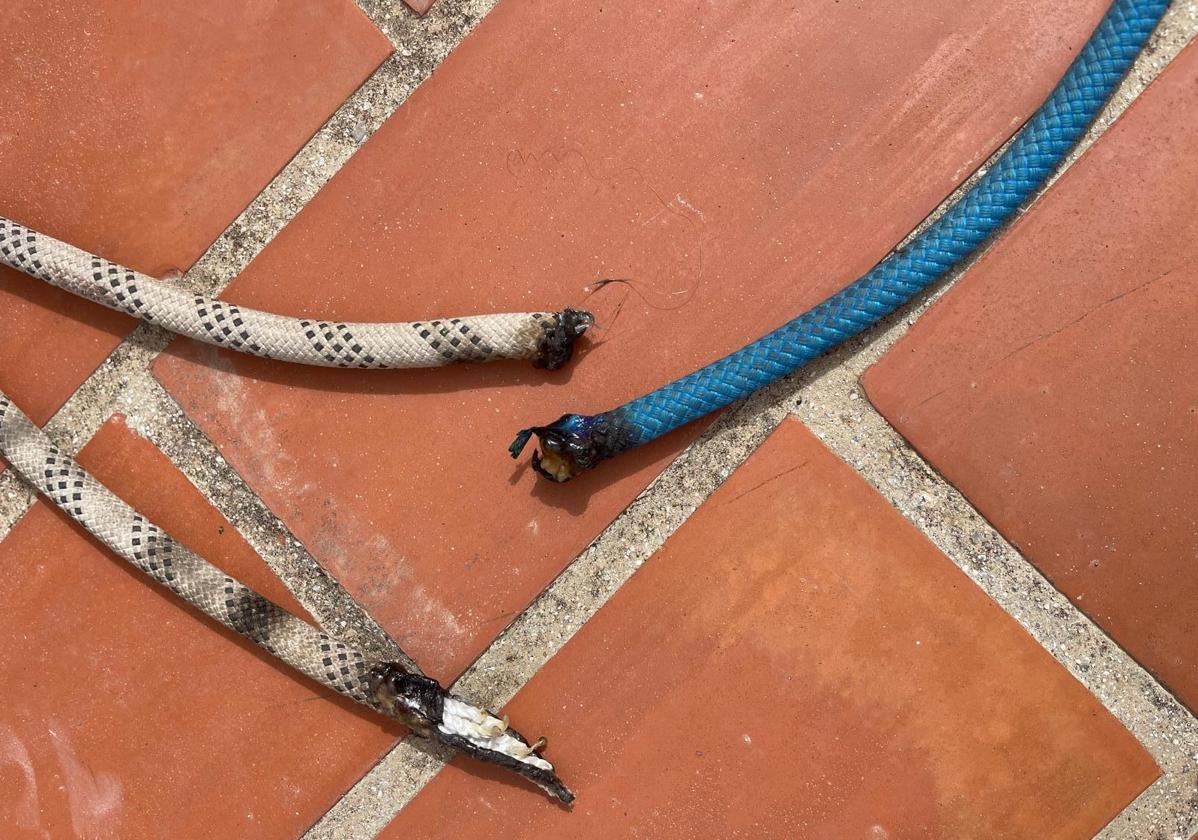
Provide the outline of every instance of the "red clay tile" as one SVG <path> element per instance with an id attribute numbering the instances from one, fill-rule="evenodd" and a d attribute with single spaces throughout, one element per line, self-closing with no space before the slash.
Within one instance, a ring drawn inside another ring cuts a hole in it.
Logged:
<path id="1" fill-rule="evenodd" d="M 226 296 L 245 304 L 352 319 L 409 319 L 444 313 L 593 305 L 605 327 L 583 362 L 552 376 L 519 364 L 389 373 L 302 370 L 178 343 L 155 371 L 248 481 L 389 630 L 434 674 L 450 679 L 699 431 L 695 428 L 625 457 L 585 480 L 550 488 L 507 458 L 506 447 L 517 428 L 573 410 L 607 409 L 751 339 L 851 280 L 877 260 L 1027 115 L 1047 92 L 1106 5 L 1102 0 L 944 3 L 932 9 L 904 2 L 795 4 L 757 1 L 695 12 L 687 4 L 501 4 L 233 285 Z M 585 298 L 583 286 L 604 277 L 632 278 Z"/>
<path id="2" fill-rule="evenodd" d="M 295 4 L 263 0 L 206 2 L 96 3 L 83 0 L 53 4 L 19 0 L 6 3 L 0 35 L 0 72 L 8 104 L 0 113 L 0 155 L 5 173 L 0 186 L 0 214 L 153 275 L 189 267 L 341 102 L 389 53 L 388 43 L 350 0 L 318 0 Z M 131 319 L 49 288 L 12 270 L 0 269 L 0 385 L 36 422 L 44 422 L 132 327 Z"/>
<path id="3" fill-rule="evenodd" d="M 523 787 L 459 759 L 420 794 L 381 837 L 472 837 L 553 837 L 954 838 L 1089 838 L 1153 780 L 1158 773 L 1148 754 L 1088 692 L 875 492 L 796 421 L 787 421 L 517 696 L 508 711 L 551 735 L 550 754 L 579 796 L 572 814 Z"/>
<path id="4" fill-rule="evenodd" d="M 863 378 L 870 398 L 910 442 L 1071 599 L 1190 706 L 1198 710 L 1198 479 L 1198 305 L 1195 301 L 1198 240 L 1198 163 L 1191 140 L 1198 132 L 1198 49 L 1190 46 L 1114 127 L 992 251 Z"/>
<path id="5" fill-rule="evenodd" d="M 419 15 L 425 15 L 435 2 L 435 0 L 404 0 L 405 3 L 414 11 Z"/>
<path id="6" fill-rule="evenodd" d="M 252 645 L 199 614 L 102 549 L 56 511 L 39 502 L 0 545 L 0 833 L 5 837 L 296 837 L 334 802 L 396 738 L 372 715 L 284 669 Z M 294 611 L 299 608 L 258 557 L 154 447 L 112 419 L 79 457 L 100 479 L 196 551 Z"/>

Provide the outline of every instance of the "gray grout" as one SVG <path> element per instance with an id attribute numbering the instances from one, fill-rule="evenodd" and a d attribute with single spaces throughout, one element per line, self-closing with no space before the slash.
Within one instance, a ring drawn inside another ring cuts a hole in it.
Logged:
<path id="1" fill-rule="evenodd" d="M 329 632 L 342 632 L 366 651 L 386 652 L 409 665 L 415 664 L 311 557 L 260 500 L 250 506 L 245 498 L 254 496 L 222 459 L 218 463 L 228 472 L 223 484 L 246 489 L 237 499 L 214 492 L 221 484 L 202 480 L 217 468 L 206 458 L 219 452 L 191 423 L 181 427 L 182 409 L 156 383 L 148 367 L 172 339 L 167 331 L 142 322 L 130 334 L 65 403 L 44 427 L 49 437 L 68 454 L 75 455 L 119 406 L 127 415 L 142 416 L 143 433 L 152 440 L 175 440 L 182 433 L 191 443 L 177 446 L 175 463 L 265 557 L 302 604 L 319 622 L 339 615 Z M 421 20 L 397 2 L 398 16 L 381 0 L 359 4 L 397 49 L 337 110 L 261 193 L 235 219 L 182 278 L 164 280 L 201 294 L 218 295 L 267 245 L 426 78 L 498 0 L 442 0 L 436 11 Z M 4 539 L 35 501 L 35 494 L 9 470 L 0 472 L 0 540 Z M 283 535 L 290 550 L 285 558 L 254 537 L 272 527 Z M 150 402 L 139 406 L 129 395 L 144 394 Z"/>
<path id="2" fill-rule="evenodd" d="M 1066 600 L 906 444 L 860 395 L 855 380 L 955 279 L 958 274 L 863 338 L 733 407 L 674 462 L 491 644 L 455 685 L 453 690 L 496 708 L 506 703 L 672 534 L 788 414 L 794 413 L 948 555 L 1108 707 L 1153 755 L 1165 774 L 1102 832 L 1101 838 L 1187 837 L 1198 825 L 1198 721 Z M 141 324 L 46 425 L 48 435 L 72 454 L 115 412 L 124 413 L 131 428 L 160 447 L 263 557 L 319 622 L 368 650 L 396 657 L 394 643 L 319 565 L 243 481 L 149 373 L 149 364 L 168 343 L 169 334 Z M 191 290 L 217 294 L 258 254 L 499 0 L 440 0 L 422 20 L 396 0 L 356 0 L 396 49 L 206 252 L 181 281 Z M 390 751 L 305 836 L 309 839 L 374 837 L 441 767 L 447 754 L 409 738 Z M 1157 35 L 1096 125 L 1069 161 L 1090 144 L 1198 30 L 1198 1 L 1175 1 Z M 32 494 L 7 471 L 0 473 L 0 541 L 33 502 Z M 960 189 L 928 221 L 950 206 Z"/>
<path id="3" fill-rule="evenodd" d="M 778 399 L 777 388 L 756 395 L 716 422 L 712 428 L 665 469 L 635 501 L 517 617 L 452 686 L 453 691 L 490 708 L 501 708 L 576 632 L 748 456 L 786 415 L 788 395 Z M 337 840 L 374 837 L 441 768 L 442 762 L 430 759 L 418 739 L 407 738 L 370 771 L 305 836 L 305 840 Z M 528 730 L 536 721 L 513 721 L 513 725 Z M 568 782 L 569 768 L 561 768 Z"/>
<path id="4" fill-rule="evenodd" d="M 502 708 L 534 675 L 792 411 L 966 572 L 1111 710 L 1162 766 L 1162 776 L 1103 831 L 1102 838 L 1190 837 L 1176 832 L 1198 829 L 1195 761 L 1198 756 L 1198 721 L 1066 599 L 956 492 L 930 468 L 859 394 L 856 378 L 909 328 L 982 254 L 978 253 L 943 282 L 865 336 L 733 407 L 664 471 L 478 658 L 452 689 L 491 708 Z M 436 775 L 442 764 L 411 737 L 400 744 L 353 787 L 306 836 L 306 840 L 374 837 Z M 1198 32 L 1198 2 L 1175 2 L 1156 34 L 1093 127 L 1048 185 L 1088 148 Z M 903 241 L 909 241 L 952 206 L 1001 153 L 1002 148 Z"/>
<path id="5" fill-rule="evenodd" d="M 1031 565 L 960 494 L 931 468 L 863 397 L 857 380 L 909 327 L 918 312 L 899 319 L 871 341 L 850 346 L 834 360 L 813 370 L 803 391 L 803 403 L 795 412 L 831 450 L 861 474 L 875 489 L 914 524 L 1101 701 L 1144 746 L 1162 769 L 1162 777 L 1134 802 L 1103 832 L 1102 837 L 1171 838 L 1186 830 L 1198 830 L 1198 720 Z"/>
<path id="6" fill-rule="evenodd" d="M 230 523 L 278 576 L 323 629 L 372 658 L 385 661 L 399 661 L 409 670 L 419 672 L 418 667 L 335 579 L 324 570 L 303 545 L 266 506 L 225 459 L 213 443 L 193 424 L 179 405 L 151 375 L 137 377 L 120 395 L 112 409 L 125 417 L 126 426 L 155 445 Z"/>
<path id="7" fill-rule="evenodd" d="M 65 452 L 74 456 L 94 434 L 111 414 L 116 397 L 136 378 L 145 374 L 151 361 L 169 342 L 171 335 L 159 328 L 141 322 L 72 395 L 43 428 L 49 438 Z M 37 499 L 35 493 L 7 468 L 0 476 L 0 542 Z"/>
<path id="8" fill-rule="evenodd" d="M 499 0 L 441 0 L 425 18 L 418 18 L 397 0 L 359 0 L 358 4 L 386 35 L 396 49 L 358 90 L 348 98 L 270 184 L 259 194 L 187 273 L 187 284 L 199 293 L 218 294 L 254 258 L 398 108 Z"/>
<path id="9" fill-rule="evenodd" d="M 34 493 L 30 487 L 14 475 L 12 470 L 6 468 L 0 475 L 0 543 L 4 540 L 12 529 L 33 503 L 35 499 Z"/>

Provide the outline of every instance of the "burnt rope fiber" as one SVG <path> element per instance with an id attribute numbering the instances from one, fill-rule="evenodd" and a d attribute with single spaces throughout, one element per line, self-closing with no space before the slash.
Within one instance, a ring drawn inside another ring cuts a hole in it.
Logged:
<path id="1" fill-rule="evenodd" d="M 240 634 L 311 679 L 410 727 L 415 733 L 432 738 L 488 762 L 498 764 L 523 775 L 566 804 L 574 798 L 556 775 L 553 766 L 538 754 L 545 742 L 532 744 L 500 718 L 444 690 L 433 679 L 407 672 L 400 664 L 375 661 L 317 629 L 195 555 L 116 496 L 59 449 L 4 394 L 0 392 L 0 452 L 21 477 L 124 560 L 213 619 Z"/>
<path id="2" fill-rule="evenodd" d="M 199 341 L 266 358 L 318 366 L 367 369 L 433 367 L 459 362 L 478 362 L 505 359 L 531 359 L 536 366 L 555 370 L 570 360 L 574 340 L 594 322 L 591 314 L 570 308 L 558 313 L 506 313 L 394 323 L 348 323 L 267 313 L 178 289 L 0 216 L 0 263 L 87 299 Z"/>
<path id="3" fill-rule="evenodd" d="M 1055 89 L 999 159 L 952 208 L 905 247 L 896 251 L 852 284 L 766 336 L 713 363 L 611 411 L 596 415 L 565 415 L 550 425 L 521 430 L 508 451 L 516 458 L 533 435 L 538 435 L 541 450 L 533 455 L 533 467 L 543 476 L 562 482 L 610 457 L 655 439 L 750 394 L 878 323 L 949 272 L 999 229 L 1040 188 L 1090 126 L 1134 61 L 1169 5 L 1168 0 L 1116 0 Z"/>

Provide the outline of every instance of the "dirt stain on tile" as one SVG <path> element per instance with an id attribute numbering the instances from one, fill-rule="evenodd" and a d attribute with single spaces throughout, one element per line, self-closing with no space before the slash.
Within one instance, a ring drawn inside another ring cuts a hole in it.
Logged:
<path id="1" fill-rule="evenodd" d="M 103 771 L 97 772 L 79 759 L 64 728 L 51 719 L 47 732 L 57 758 L 70 809 L 72 825 L 77 838 L 101 838 L 118 836 L 123 801 L 121 781 L 115 774 Z"/>

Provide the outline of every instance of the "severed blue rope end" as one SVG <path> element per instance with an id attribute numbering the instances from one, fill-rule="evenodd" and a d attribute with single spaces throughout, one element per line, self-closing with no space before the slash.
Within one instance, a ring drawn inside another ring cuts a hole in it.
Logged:
<path id="1" fill-rule="evenodd" d="M 593 416 L 570 414 L 564 415 L 549 425 L 529 427 L 520 431 L 508 449 L 512 457 L 517 458 L 534 434 L 538 437 L 540 448 L 532 454 L 532 467 L 539 475 L 559 483 L 563 483 L 596 466 L 602 461 L 634 445 L 629 428 L 610 412 Z"/>

